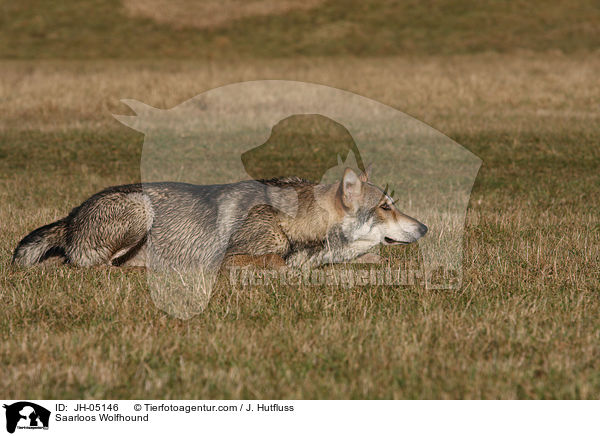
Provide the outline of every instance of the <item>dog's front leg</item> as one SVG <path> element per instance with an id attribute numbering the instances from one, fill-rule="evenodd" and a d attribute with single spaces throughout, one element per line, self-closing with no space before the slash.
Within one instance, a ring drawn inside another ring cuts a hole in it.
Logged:
<path id="1" fill-rule="evenodd" d="M 371 252 L 367 252 L 367 253 L 361 255 L 351 261 L 352 263 L 361 264 L 379 264 L 383 262 L 383 258 L 379 255 L 375 253 Z"/>
<path id="2" fill-rule="evenodd" d="M 291 267 L 298 268 L 316 267 L 324 264 L 339 263 L 349 261 L 362 255 L 375 245 L 370 241 L 357 240 L 349 243 L 341 244 L 328 243 L 331 241 L 326 241 L 321 247 L 315 248 L 306 248 L 295 251 L 286 257 L 286 264 Z"/>

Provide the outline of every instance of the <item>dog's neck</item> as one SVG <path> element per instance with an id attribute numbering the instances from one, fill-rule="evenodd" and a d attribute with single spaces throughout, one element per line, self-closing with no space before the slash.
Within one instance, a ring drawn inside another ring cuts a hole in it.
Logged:
<path id="1" fill-rule="evenodd" d="M 300 188 L 297 191 L 299 197 L 298 202 L 299 207 L 297 213 L 294 217 L 282 217 L 280 224 L 284 232 L 291 241 L 304 243 L 324 240 L 332 227 L 342 221 L 344 212 L 337 196 L 339 186 L 339 182 L 328 185 L 311 185 Z"/>

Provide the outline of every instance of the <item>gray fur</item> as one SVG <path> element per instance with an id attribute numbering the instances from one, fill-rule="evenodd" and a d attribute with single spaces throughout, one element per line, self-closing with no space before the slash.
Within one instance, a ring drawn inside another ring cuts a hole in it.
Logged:
<path id="1" fill-rule="evenodd" d="M 239 255 L 278 255 L 290 266 L 311 266 L 350 260 L 364 253 L 379 242 L 368 235 L 378 224 L 376 209 L 382 190 L 370 188 L 370 198 L 364 198 L 353 213 L 340 204 L 341 183 L 325 186 L 295 178 L 258 181 L 245 181 L 232 184 L 206 186 L 167 182 L 127 185 L 109 188 L 94 195 L 72 211 L 67 217 L 33 231 L 20 242 L 13 255 L 13 265 L 29 266 L 41 262 L 50 257 L 57 256 L 74 265 L 87 267 L 104 264 L 122 266 L 142 266 L 154 269 L 174 268 L 199 268 L 218 269 L 222 263 Z M 417 221 L 402 215 L 418 225 L 425 227 Z"/>

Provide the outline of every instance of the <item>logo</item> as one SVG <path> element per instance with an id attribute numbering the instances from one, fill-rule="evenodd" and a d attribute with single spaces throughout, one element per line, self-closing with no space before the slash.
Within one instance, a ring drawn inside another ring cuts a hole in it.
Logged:
<path id="1" fill-rule="evenodd" d="M 146 246 L 139 259 L 156 266 L 146 269 L 147 284 L 156 306 L 183 320 L 202 312 L 209 302 L 220 269 L 237 256 L 240 262 L 274 252 L 274 265 L 302 275 L 302 286 L 323 286 L 319 271 L 331 272 L 333 285 L 340 283 L 398 286 L 422 285 L 427 289 L 460 289 L 462 284 L 463 240 L 469 195 L 482 161 L 467 149 L 429 126 L 393 108 L 361 96 L 327 86 L 291 81 L 266 80 L 231 84 L 205 92 L 170 109 L 157 109 L 135 100 L 122 100 L 136 115 L 114 115 L 120 122 L 144 134 L 140 171 L 144 195 L 151 202 L 153 222 L 177 235 L 177 243 Z M 202 190 L 202 210 L 174 208 L 155 193 L 153 182 L 160 180 L 215 187 Z M 387 209 L 376 209 L 370 204 L 383 197 L 390 201 Z M 334 196 L 334 186 L 347 186 L 355 191 Z M 380 266 L 358 271 L 354 261 Z M 347 169 L 353 170 L 354 177 L 341 184 Z M 314 184 L 313 195 L 302 185 L 305 181 Z M 427 225 L 427 238 L 423 234 L 415 221 Z M 316 270 L 317 280 L 305 275 L 310 268 Z M 418 240 L 418 250 L 402 246 Z M 368 189 L 369 196 L 362 191 L 363 182 Z M 366 179 L 359 183 L 356 174 Z M 279 220 L 285 220 L 283 232 Z"/>
<path id="2" fill-rule="evenodd" d="M 51 412 L 43 407 L 31 402 L 22 401 L 14 403 L 11 405 L 2 405 L 6 410 L 6 428 L 9 433 L 14 433 L 16 429 L 48 429 Z"/>

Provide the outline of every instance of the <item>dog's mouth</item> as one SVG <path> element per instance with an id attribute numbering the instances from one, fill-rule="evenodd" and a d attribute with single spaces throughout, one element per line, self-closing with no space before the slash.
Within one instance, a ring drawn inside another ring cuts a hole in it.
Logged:
<path id="1" fill-rule="evenodd" d="M 390 245 L 407 245 L 411 243 L 409 242 L 396 240 L 388 237 L 384 237 L 385 244 Z"/>

